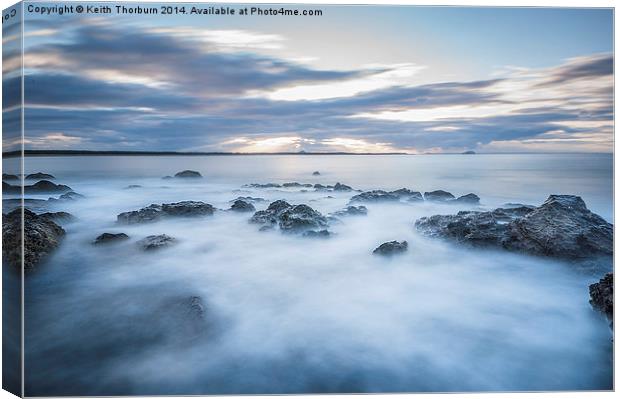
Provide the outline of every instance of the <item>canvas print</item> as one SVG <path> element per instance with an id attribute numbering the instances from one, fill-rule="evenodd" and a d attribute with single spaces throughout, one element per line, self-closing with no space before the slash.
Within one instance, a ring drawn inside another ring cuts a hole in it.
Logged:
<path id="1" fill-rule="evenodd" d="M 94 2 L 23 2 L 3 10 L 3 388 L 20 396 L 58 396 L 579 391 L 613 391 L 613 128 L 613 8 L 432 7 L 371 5 Z"/>

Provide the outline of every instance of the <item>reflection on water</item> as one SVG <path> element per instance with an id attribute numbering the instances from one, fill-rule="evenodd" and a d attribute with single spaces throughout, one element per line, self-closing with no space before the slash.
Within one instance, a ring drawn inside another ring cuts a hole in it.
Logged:
<path id="1" fill-rule="evenodd" d="M 370 204 L 367 217 L 349 217 L 329 228 L 336 234 L 328 240 L 314 240 L 262 231 L 247 222 L 250 215 L 218 212 L 212 217 L 168 220 L 146 225 L 119 226 L 114 223 L 118 213 L 157 203 L 190 200 L 204 201 L 224 210 L 232 198 L 248 195 L 267 199 L 258 209 L 277 199 L 307 204 L 326 214 L 343 208 L 353 194 L 310 191 L 242 188 L 243 183 L 296 181 L 329 184 L 339 181 L 360 189 L 407 187 L 423 191 L 443 188 L 458 195 L 476 192 L 486 208 L 507 202 L 540 203 L 551 193 L 581 194 L 591 209 L 612 220 L 611 155 L 522 155 L 456 156 L 405 156 L 141 157 L 35 158 L 26 160 L 26 172 L 50 172 L 87 198 L 56 206 L 75 215 L 79 221 L 66 225 L 67 235 L 59 250 L 26 281 L 26 390 L 28 395 L 63 395 L 441 391 L 611 389 L 612 373 L 611 334 L 606 321 L 589 308 L 587 286 L 599 277 L 575 272 L 565 263 L 499 252 L 476 251 L 422 238 L 413 230 L 413 221 L 424 215 L 455 212 L 465 208 L 433 204 Z M 178 245 L 151 253 L 140 252 L 134 242 L 154 233 L 177 237 Z M 373 248 L 387 240 L 408 240 L 408 253 L 389 259 L 371 255 Z M 102 232 L 125 232 L 131 239 L 101 248 L 89 243 Z M 197 180 L 160 179 L 183 169 L 199 170 L 205 178 Z M 132 183 L 143 187 L 123 189 Z"/>

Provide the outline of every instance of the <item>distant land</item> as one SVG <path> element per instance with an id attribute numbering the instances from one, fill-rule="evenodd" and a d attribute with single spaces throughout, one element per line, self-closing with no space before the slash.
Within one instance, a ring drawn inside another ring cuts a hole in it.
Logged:
<path id="1" fill-rule="evenodd" d="M 80 150 L 24 150 L 24 156 L 244 156 L 267 155 L 416 155 L 403 152 L 377 153 L 328 152 L 308 152 L 304 151 L 296 152 L 258 152 L 254 153 L 240 152 L 190 152 L 168 151 L 102 151 Z M 3 157 L 8 158 L 21 156 L 21 151 L 11 151 L 7 152 L 3 152 Z"/>

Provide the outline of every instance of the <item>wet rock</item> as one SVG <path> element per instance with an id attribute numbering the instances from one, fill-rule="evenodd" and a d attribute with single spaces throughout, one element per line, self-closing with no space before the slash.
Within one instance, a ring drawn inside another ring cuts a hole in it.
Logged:
<path id="1" fill-rule="evenodd" d="M 332 216 L 338 217 L 347 216 L 360 216 L 367 215 L 368 211 L 366 207 L 362 205 L 358 206 L 354 206 L 350 205 L 344 209 L 333 213 Z"/>
<path id="2" fill-rule="evenodd" d="M 428 201 L 432 201 L 439 202 L 449 201 L 455 199 L 454 195 L 448 192 L 441 190 L 434 190 L 436 191 L 429 192 L 425 192 L 424 195 L 424 199 Z"/>
<path id="3" fill-rule="evenodd" d="M 315 171 L 311 174 L 314 176 L 318 176 L 322 174 L 318 171 Z"/>
<path id="4" fill-rule="evenodd" d="M 613 273 L 607 273 L 600 281 L 589 286 L 590 299 L 590 303 L 593 308 L 605 315 L 610 322 L 613 329 Z"/>
<path id="5" fill-rule="evenodd" d="M 9 174 L 3 173 L 2 176 L 2 180 L 19 180 L 19 178 L 18 176 L 13 174 Z"/>
<path id="6" fill-rule="evenodd" d="M 349 186 L 338 182 L 334 185 L 333 190 L 336 191 L 350 191 L 354 190 Z"/>
<path id="7" fill-rule="evenodd" d="M 23 226 L 24 240 L 24 269 L 27 271 L 34 269 L 36 265 L 58 247 L 65 233 L 64 229 L 58 225 L 48 217 L 42 217 L 27 209 L 24 209 L 24 222 Z M 21 208 L 14 210 L 7 215 L 3 215 L 3 259 L 15 268 L 21 268 L 22 227 Z"/>
<path id="8" fill-rule="evenodd" d="M 391 242 L 386 242 L 382 244 L 373 251 L 373 254 L 381 255 L 386 256 L 390 256 L 403 253 L 407 251 L 408 247 L 408 242 L 406 241 L 398 242 L 400 241 L 389 241 Z"/>
<path id="9" fill-rule="evenodd" d="M 329 238 L 332 234 L 332 233 L 325 229 L 318 231 L 313 230 L 305 231 L 302 235 L 303 237 L 314 238 Z"/>
<path id="10" fill-rule="evenodd" d="M 398 201 L 399 197 L 395 195 L 382 190 L 372 190 L 353 196 L 350 200 L 351 203 L 358 202 L 387 202 Z"/>
<path id="11" fill-rule="evenodd" d="M 200 201 L 180 201 L 182 202 L 164 204 L 160 205 L 156 204 L 152 204 L 146 207 L 136 211 L 123 212 L 117 216 L 117 222 L 124 224 L 132 224 L 154 222 L 160 220 L 165 217 L 184 217 L 207 216 L 211 215 L 215 212 L 215 208 L 211 205 Z"/>
<path id="12" fill-rule="evenodd" d="M 236 200 L 231 206 L 230 210 L 237 212 L 253 212 L 255 211 L 255 207 L 251 203 L 241 200 Z"/>
<path id="13" fill-rule="evenodd" d="M 52 175 L 40 172 L 35 173 L 26 175 L 25 179 L 54 179 L 56 178 Z"/>
<path id="14" fill-rule="evenodd" d="M 177 241 L 176 239 L 167 235 L 164 234 L 160 235 L 152 235 L 140 240 L 136 243 L 141 249 L 148 251 L 161 249 L 167 247 L 174 245 Z"/>
<path id="15" fill-rule="evenodd" d="M 128 234 L 122 233 L 104 233 L 100 235 L 92 242 L 93 245 L 97 245 L 106 244 L 122 241 L 128 240 L 129 238 Z"/>
<path id="16" fill-rule="evenodd" d="M 479 204 L 480 200 L 480 199 L 476 194 L 471 193 L 464 195 L 457 198 L 452 202 L 458 203 L 467 204 Z"/>
<path id="17" fill-rule="evenodd" d="M 613 252 L 613 226 L 597 215 L 589 211 L 580 197 L 571 195 L 551 195 L 541 206 L 533 209 L 525 207 L 507 209 L 501 208 L 488 212 L 462 211 L 455 215 L 436 215 L 419 219 L 415 222 L 416 230 L 429 237 L 438 237 L 472 245 L 498 247 L 513 251 L 545 256 L 575 260 L 601 256 L 611 256 Z"/>
<path id="18" fill-rule="evenodd" d="M 285 210 L 279 215 L 279 226 L 282 231 L 289 232 L 301 232 L 309 230 L 321 229 L 328 226 L 327 219 L 319 212 L 304 204 L 301 204 Z"/>
<path id="19" fill-rule="evenodd" d="M 174 177 L 179 178 L 202 178 L 202 176 L 199 172 L 191 170 L 185 170 L 175 174 Z"/>

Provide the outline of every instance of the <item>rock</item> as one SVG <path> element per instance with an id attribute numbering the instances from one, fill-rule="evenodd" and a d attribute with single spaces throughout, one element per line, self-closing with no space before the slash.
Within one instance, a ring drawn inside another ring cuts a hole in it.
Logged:
<path id="1" fill-rule="evenodd" d="M 175 174 L 174 177 L 179 178 L 202 178 L 202 176 L 199 172 L 191 170 L 185 170 Z"/>
<path id="2" fill-rule="evenodd" d="M 472 155 L 476 154 L 476 152 L 472 150 L 467 150 L 469 151 L 465 151 L 460 154 L 468 155 Z"/>
<path id="3" fill-rule="evenodd" d="M 131 189 L 142 188 L 142 186 L 141 185 L 131 184 L 133 185 L 129 185 L 124 188 L 125 189 Z"/>
<path id="4" fill-rule="evenodd" d="M 66 223 L 75 221 L 76 219 L 74 216 L 67 212 L 61 212 L 63 211 L 59 212 L 46 212 L 39 215 L 41 217 L 47 218 L 55 222 L 62 223 Z"/>
<path id="5" fill-rule="evenodd" d="M 74 200 L 85 198 L 84 195 L 82 195 L 72 191 L 71 191 L 69 192 L 68 192 L 59 196 L 59 200 L 65 200 L 76 201 Z"/>
<path id="6" fill-rule="evenodd" d="M 522 208 L 524 207 L 532 209 L 536 208 L 536 206 L 523 204 L 519 203 L 506 203 L 501 207 L 506 208 Z"/>
<path id="7" fill-rule="evenodd" d="M 436 215 L 419 219 L 415 223 L 416 229 L 424 235 L 430 237 L 439 237 L 476 246 L 500 247 L 512 251 L 573 260 L 584 259 L 599 256 L 611 256 L 613 252 L 613 226 L 597 215 L 589 211 L 580 197 L 571 195 L 551 195 L 541 206 L 533 209 L 525 207 L 507 209 L 501 208 L 488 212 L 462 211 L 455 215 Z"/>
<path id="8" fill-rule="evenodd" d="M 453 202 L 457 203 L 470 204 L 479 204 L 480 200 L 480 198 L 476 195 L 472 193 L 470 193 L 459 197 L 452 201 Z"/>
<path id="9" fill-rule="evenodd" d="M 104 233 L 100 235 L 91 243 L 94 245 L 107 244 L 115 242 L 124 241 L 129 239 L 128 235 L 124 233 Z"/>
<path id="10" fill-rule="evenodd" d="M 244 187 L 259 188 L 280 188 L 283 186 L 282 185 L 274 183 L 270 183 L 262 184 L 253 183 L 251 184 L 244 185 Z"/>
<path id="11" fill-rule="evenodd" d="M 250 223 L 261 224 L 276 224 L 281 213 L 286 210 L 292 207 L 289 203 L 283 200 L 278 200 L 271 203 L 266 210 L 256 212 L 250 220 Z"/>
<path id="12" fill-rule="evenodd" d="M 164 204 L 160 205 L 154 204 L 136 211 L 125 212 L 117 215 L 117 222 L 124 224 L 132 224 L 154 222 L 166 217 L 182 217 L 205 216 L 211 215 L 215 212 L 215 208 L 211 205 L 200 201 L 180 201 L 182 202 Z"/>
<path id="13" fill-rule="evenodd" d="M 328 238 L 330 237 L 332 233 L 325 229 L 318 231 L 313 230 L 305 231 L 302 235 L 303 237 L 316 238 Z"/>
<path id="14" fill-rule="evenodd" d="M 24 186 L 24 193 L 61 193 L 67 192 L 72 190 L 69 186 L 58 184 L 56 184 L 47 180 L 42 180 L 32 185 Z"/>
<path id="15" fill-rule="evenodd" d="M 255 211 L 255 207 L 251 203 L 241 200 L 236 200 L 231 206 L 230 210 L 237 212 L 253 212 Z"/>
<path id="16" fill-rule="evenodd" d="M 391 242 L 386 242 L 382 244 L 373 251 L 373 254 L 381 255 L 386 256 L 390 256 L 398 254 L 403 253 L 408 249 L 408 241 L 397 242 L 399 241 L 389 241 Z"/>
<path id="17" fill-rule="evenodd" d="M 382 190 L 372 190 L 353 196 L 350 200 L 351 203 L 358 202 L 387 202 L 398 201 L 399 197 L 395 195 Z"/>
<path id="18" fill-rule="evenodd" d="M 148 251 L 160 249 L 171 246 L 178 241 L 174 238 L 164 234 L 160 235 L 152 235 L 140 240 L 136 243 L 141 249 Z"/>
<path id="19" fill-rule="evenodd" d="M 605 315 L 610 322 L 610 325 L 613 329 L 613 273 L 607 273 L 600 281 L 589 286 L 590 299 L 590 303 L 593 308 Z"/>
<path id="20" fill-rule="evenodd" d="M 175 203 L 162 204 L 161 208 L 163 213 L 168 216 L 181 216 L 185 217 L 211 215 L 215 212 L 215 208 L 211 205 L 200 201 L 183 201 Z"/>
<path id="21" fill-rule="evenodd" d="M 317 191 L 324 191 L 329 189 L 330 187 L 331 186 L 326 186 L 318 183 L 313 186 Z"/>
<path id="22" fill-rule="evenodd" d="M 2 180 L 19 180 L 19 177 L 16 175 L 3 173 L 2 176 Z"/>
<path id="23" fill-rule="evenodd" d="M 404 199 L 410 202 L 424 201 L 421 193 L 419 192 L 410 190 L 406 188 L 400 188 L 402 189 L 395 190 L 388 193 L 394 195 L 400 199 Z"/>
<path id="24" fill-rule="evenodd" d="M 246 202 L 251 203 L 265 202 L 266 200 L 264 198 L 247 196 L 241 196 L 228 202 L 233 203 L 239 200 Z"/>
<path id="25" fill-rule="evenodd" d="M 55 177 L 49 174 L 47 174 L 40 172 L 36 172 L 38 173 L 29 174 L 24 178 L 27 179 L 55 179 Z"/>
<path id="26" fill-rule="evenodd" d="M 352 187 L 337 182 L 334 186 L 333 189 L 335 191 L 352 191 Z"/>
<path id="27" fill-rule="evenodd" d="M 319 171 L 315 171 L 311 174 L 314 176 L 318 176 L 321 175 Z"/>
<path id="28" fill-rule="evenodd" d="M 358 206 L 350 206 L 352 205 L 348 206 L 344 209 L 333 213 L 332 216 L 338 217 L 347 216 L 358 216 L 367 215 L 368 211 L 366 207 L 362 205 Z"/>
<path id="29" fill-rule="evenodd" d="M 65 234 L 65 230 L 48 217 L 42 217 L 27 209 L 24 209 L 24 223 L 23 227 L 24 237 L 24 269 L 27 271 L 33 270 L 38 263 L 52 252 L 59 244 Z M 3 257 L 11 266 L 21 269 L 22 224 L 21 220 L 21 207 L 14 210 L 7 215 L 3 215 Z"/>
<path id="30" fill-rule="evenodd" d="M 327 219 L 319 212 L 304 204 L 301 204 L 285 210 L 278 216 L 280 229 L 286 232 L 302 232 L 307 230 L 320 229 L 328 226 Z"/>
<path id="31" fill-rule="evenodd" d="M 304 184 L 296 182 L 288 182 L 290 183 L 286 183 L 282 184 L 282 187 L 288 187 L 286 188 L 293 187 L 312 187 L 312 184 Z"/>
<path id="32" fill-rule="evenodd" d="M 442 202 L 451 200 L 455 199 L 454 195 L 448 192 L 441 190 L 438 190 L 430 192 L 425 192 L 424 195 L 424 199 L 428 201 Z"/>

